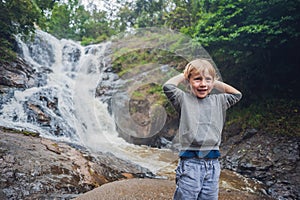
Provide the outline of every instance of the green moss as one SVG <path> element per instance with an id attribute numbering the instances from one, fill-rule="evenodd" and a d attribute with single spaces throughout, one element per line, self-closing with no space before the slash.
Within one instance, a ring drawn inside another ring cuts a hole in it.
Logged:
<path id="1" fill-rule="evenodd" d="M 58 147 L 58 144 L 56 143 L 52 143 L 52 146 L 57 147 Z"/>
<path id="2" fill-rule="evenodd" d="M 81 45 L 85 46 L 93 44 L 97 44 L 103 42 L 108 39 L 108 35 L 107 37 L 104 33 L 104 35 L 101 35 L 95 39 L 90 37 L 87 37 L 83 36 L 81 43 Z"/>
<path id="3" fill-rule="evenodd" d="M 150 107 L 156 105 L 164 107 L 166 112 L 168 116 L 173 116 L 177 113 L 173 107 L 168 100 L 164 93 L 162 89 L 162 85 L 155 83 L 148 83 L 138 88 L 134 91 L 133 91 L 131 96 L 131 100 L 136 101 L 148 101 Z M 138 112 L 142 113 L 143 111 L 139 108 L 138 104 L 132 104 L 130 107 L 130 113 L 132 114 L 136 112 Z"/>
<path id="4" fill-rule="evenodd" d="M 158 85 L 153 85 L 153 87 L 150 87 L 148 91 L 150 94 L 161 94 L 162 92 L 162 86 L 157 84 Z"/>
<path id="5" fill-rule="evenodd" d="M 138 74 L 140 67 L 152 63 L 166 64 L 170 64 L 174 65 L 174 63 L 178 63 L 176 64 L 182 63 L 187 61 L 183 58 L 175 54 L 165 50 L 158 49 L 144 48 L 145 49 L 140 49 L 131 51 L 121 55 L 120 56 L 119 52 L 113 55 L 114 60 L 113 58 L 112 67 L 114 72 L 118 74 L 121 78 L 125 75 L 129 73 Z"/>
<path id="6" fill-rule="evenodd" d="M 132 99 L 137 100 L 144 99 L 143 96 L 144 98 L 144 94 L 140 91 L 134 91 L 131 97 Z"/>
<path id="7" fill-rule="evenodd" d="M 4 127 L 0 127 L 0 130 L 4 132 L 14 133 L 18 134 L 22 134 L 28 136 L 39 137 L 39 133 L 25 130 L 19 130 L 11 128 Z"/>

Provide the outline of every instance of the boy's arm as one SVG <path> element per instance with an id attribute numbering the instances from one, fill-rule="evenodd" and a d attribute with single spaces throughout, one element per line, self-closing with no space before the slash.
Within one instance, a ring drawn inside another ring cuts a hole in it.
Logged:
<path id="1" fill-rule="evenodd" d="M 169 79 L 165 84 L 172 84 L 177 86 L 182 82 L 185 80 L 183 73 L 182 73 L 180 74 L 179 74 Z"/>
<path id="2" fill-rule="evenodd" d="M 223 82 L 216 80 L 214 83 L 214 88 L 220 91 L 221 92 L 232 94 L 241 94 L 241 92 L 235 88 Z"/>

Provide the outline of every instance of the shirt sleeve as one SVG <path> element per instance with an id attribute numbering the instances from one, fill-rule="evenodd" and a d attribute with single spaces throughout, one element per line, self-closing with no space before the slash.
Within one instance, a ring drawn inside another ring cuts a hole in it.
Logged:
<path id="1" fill-rule="evenodd" d="M 227 109 L 229 108 L 241 100 L 242 96 L 242 94 L 230 94 L 227 93 L 223 94 L 225 98 L 225 108 Z"/>
<path id="2" fill-rule="evenodd" d="M 181 107 L 182 98 L 184 93 L 181 89 L 177 88 L 175 85 L 171 84 L 164 84 L 163 86 L 163 90 L 165 94 L 169 100 L 176 110 L 176 111 L 180 113 Z"/>

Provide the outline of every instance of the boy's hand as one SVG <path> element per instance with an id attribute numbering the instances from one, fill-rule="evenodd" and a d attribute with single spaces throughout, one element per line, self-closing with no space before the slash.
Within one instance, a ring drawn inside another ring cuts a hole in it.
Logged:
<path id="1" fill-rule="evenodd" d="M 175 76 L 168 80 L 165 84 L 173 84 L 177 86 L 179 85 L 179 83 L 183 82 L 185 80 L 184 75 L 182 72 L 181 74 L 179 74 Z"/>

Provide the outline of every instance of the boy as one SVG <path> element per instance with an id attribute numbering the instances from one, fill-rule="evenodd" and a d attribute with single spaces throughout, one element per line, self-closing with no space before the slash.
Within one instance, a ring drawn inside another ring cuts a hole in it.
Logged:
<path id="1" fill-rule="evenodd" d="M 242 96 L 241 92 L 229 85 L 217 80 L 216 70 L 209 61 L 201 59 L 196 59 L 187 64 L 183 73 L 173 77 L 166 82 L 163 86 L 164 92 L 177 111 L 180 115 L 179 134 L 179 141 L 181 146 L 179 154 L 180 160 L 176 172 L 176 190 L 174 196 L 174 200 L 196 199 L 201 200 L 205 199 L 214 200 L 218 200 L 218 185 L 220 173 L 220 165 L 218 159 L 220 156 L 219 147 L 221 140 L 221 133 L 223 128 L 225 117 L 225 111 L 240 100 Z M 182 81 L 188 81 L 191 93 L 185 92 L 177 87 Z M 210 94 L 213 88 L 218 90 L 222 93 L 216 94 Z"/>

